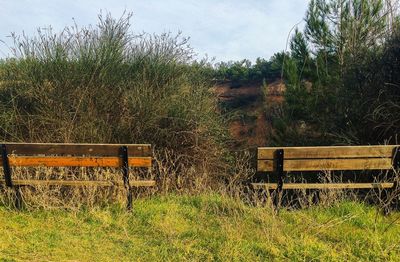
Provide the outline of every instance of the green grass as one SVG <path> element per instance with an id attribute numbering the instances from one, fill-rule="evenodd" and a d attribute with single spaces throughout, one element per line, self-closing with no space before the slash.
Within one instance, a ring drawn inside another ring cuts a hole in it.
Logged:
<path id="1" fill-rule="evenodd" d="M 378 215 L 375 209 L 358 203 L 346 202 L 327 208 L 317 207 L 305 210 L 293 211 L 283 211 L 276 217 L 269 209 L 246 206 L 238 201 L 212 194 L 196 196 L 177 196 L 157 197 L 136 201 L 132 215 L 118 206 L 102 209 L 76 212 L 63 210 L 12 211 L 0 206 L 0 261 L 28 260 L 41 261 L 130 261 L 175 261 L 179 260 L 206 261 L 211 260 L 224 261 L 307 260 L 338 261 L 351 260 L 355 261 L 364 260 L 400 260 L 400 222 L 395 220 L 400 214 L 395 213 L 387 217 Z"/>

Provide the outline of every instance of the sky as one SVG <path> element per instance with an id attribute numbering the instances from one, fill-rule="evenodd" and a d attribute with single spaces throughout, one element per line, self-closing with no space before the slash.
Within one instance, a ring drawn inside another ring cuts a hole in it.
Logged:
<path id="1" fill-rule="evenodd" d="M 300 22 L 299 29 L 304 26 L 303 20 L 309 0 L 224 0 L 220 1 L 204 0 L 90 0 L 81 1 L 64 0 L 0 0 L 0 57 L 4 58 L 9 55 L 9 47 L 12 43 L 9 33 L 14 32 L 18 34 L 24 33 L 30 36 L 34 34 L 37 28 L 45 28 L 51 26 L 55 32 L 59 32 L 66 26 L 73 25 L 74 19 L 78 25 L 96 25 L 99 12 L 110 12 L 114 18 L 119 18 L 126 11 L 133 13 L 131 30 L 136 33 L 158 33 L 169 32 L 175 34 L 181 31 L 183 36 L 190 37 L 190 44 L 198 54 L 198 58 L 204 57 L 215 58 L 215 62 L 246 59 L 253 61 L 258 57 L 269 58 L 275 53 L 285 49 L 288 36 L 293 26 Z"/>

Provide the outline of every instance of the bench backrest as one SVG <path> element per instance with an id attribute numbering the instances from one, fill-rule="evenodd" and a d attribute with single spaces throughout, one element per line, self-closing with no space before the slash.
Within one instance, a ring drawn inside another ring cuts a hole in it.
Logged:
<path id="1" fill-rule="evenodd" d="M 313 147 L 264 147 L 258 148 L 258 171 L 276 171 L 276 166 L 277 154 L 283 150 L 283 171 L 313 171 L 346 170 L 383 170 L 392 169 L 394 165 L 398 164 L 400 152 L 398 152 L 400 145 L 381 145 L 377 146 L 335 146 Z"/>
<path id="2" fill-rule="evenodd" d="M 128 156 L 128 165 L 134 167 L 151 167 L 151 145 L 145 144 L 141 145 L 137 144 L 120 145 L 116 144 L 58 144 L 24 143 L 8 143 L 4 144 L 8 155 L 9 166 L 35 166 L 58 167 L 67 167 L 71 166 L 80 167 L 121 167 L 123 156 L 122 147 L 126 145 Z"/>

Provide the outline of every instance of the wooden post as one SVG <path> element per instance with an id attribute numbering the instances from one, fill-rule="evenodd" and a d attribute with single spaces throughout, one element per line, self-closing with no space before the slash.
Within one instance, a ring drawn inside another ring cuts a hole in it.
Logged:
<path id="1" fill-rule="evenodd" d="M 274 170 L 277 176 L 277 188 L 275 194 L 275 205 L 277 209 L 278 210 L 279 210 L 281 202 L 282 197 L 284 173 L 283 167 L 284 161 L 284 151 L 283 149 L 279 149 L 274 152 L 274 161 L 275 163 Z"/>
<path id="2" fill-rule="evenodd" d="M 129 210 L 129 212 L 132 208 L 132 193 L 131 188 L 129 182 L 129 171 L 128 148 L 127 146 L 123 146 L 121 147 L 122 153 L 122 166 L 123 178 L 124 186 L 127 192 L 127 210 Z"/>

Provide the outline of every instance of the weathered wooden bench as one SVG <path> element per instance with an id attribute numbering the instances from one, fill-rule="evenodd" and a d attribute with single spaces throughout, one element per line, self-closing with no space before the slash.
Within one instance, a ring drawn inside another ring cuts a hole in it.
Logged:
<path id="1" fill-rule="evenodd" d="M 5 143 L 1 145 L 1 159 L 4 175 L 4 179 L 0 179 L 0 185 L 4 184 L 9 187 L 44 185 L 77 186 L 116 186 L 125 187 L 128 193 L 127 206 L 128 210 L 132 208 L 132 198 L 131 187 L 147 187 L 155 185 L 155 180 L 150 180 L 130 181 L 129 176 L 129 167 L 139 167 L 150 168 L 152 164 L 151 151 L 151 145 L 145 144 L 129 144 L 125 145 L 117 144 L 71 144 L 49 143 Z M 22 180 L 13 179 L 11 167 L 40 167 L 100 167 L 121 168 L 122 172 L 121 180 L 117 181 L 100 181 L 78 180 Z"/>
<path id="2" fill-rule="evenodd" d="M 277 179 L 277 183 L 252 183 L 253 187 L 257 189 L 276 190 L 278 193 L 285 189 L 368 189 L 377 188 L 386 189 L 395 187 L 395 182 L 346 183 L 284 183 L 285 172 L 333 171 L 380 170 L 400 169 L 400 145 L 380 145 L 378 146 L 341 146 L 307 147 L 264 147 L 258 148 L 257 167 L 257 171 L 262 172 L 275 172 Z"/>

